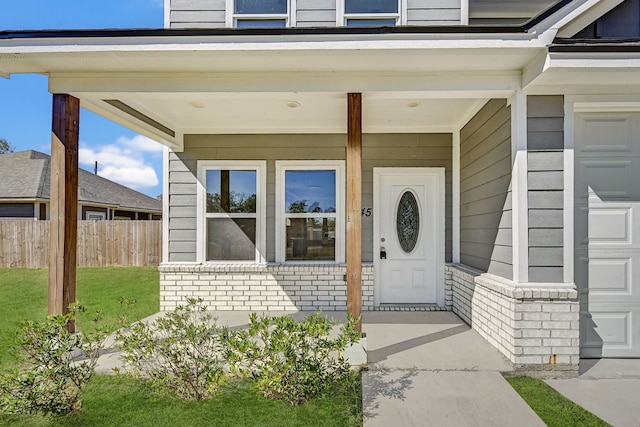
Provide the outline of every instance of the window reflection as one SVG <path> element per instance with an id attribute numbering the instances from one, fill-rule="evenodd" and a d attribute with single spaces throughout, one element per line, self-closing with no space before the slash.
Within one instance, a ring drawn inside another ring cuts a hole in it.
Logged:
<path id="1" fill-rule="evenodd" d="M 398 13 L 398 0 L 345 0 L 345 13 Z"/>
<path id="2" fill-rule="evenodd" d="M 240 14 L 287 14 L 287 0 L 235 0 L 235 13 Z"/>
<path id="3" fill-rule="evenodd" d="M 336 170 L 290 170 L 285 172 L 285 205 L 287 213 L 336 213 Z"/>
<path id="4" fill-rule="evenodd" d="M 286 218 L 286 260 L 335 260 L 335 238 L 336 218 Z"/>
<path id="5" fill-rule="evenodd" d="M 206 209 L 206 213 L 256 213 L 256 171 L 232 170 L 214 170 L 206 171 L 207 204 Z"/>

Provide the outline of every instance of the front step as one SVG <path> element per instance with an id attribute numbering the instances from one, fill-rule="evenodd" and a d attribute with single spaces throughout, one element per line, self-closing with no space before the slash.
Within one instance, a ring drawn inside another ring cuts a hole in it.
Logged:
<path id="1" fill-rule="evenodd" d="M 400 304 L 394 303 L 396 304 L 380 304 L 380 306 L 373 308 L 373 311 L 395 311 L 418 312 L 447 311 L 447 308 L 439 306 L 436 304 L 416 304 L 412 303 Z"/>

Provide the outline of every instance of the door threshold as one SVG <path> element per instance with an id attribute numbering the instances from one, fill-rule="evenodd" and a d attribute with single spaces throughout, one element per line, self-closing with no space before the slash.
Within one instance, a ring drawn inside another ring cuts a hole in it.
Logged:
<path id="1" fill-rule="evenodd" d="M 434 311 L 447 311 L 447 307 L 442 307 L 436 304 L 426 304 L 404 303 L 385 303 L 373 308 L 374 311 L 418 311 L 423 312 Z"/>

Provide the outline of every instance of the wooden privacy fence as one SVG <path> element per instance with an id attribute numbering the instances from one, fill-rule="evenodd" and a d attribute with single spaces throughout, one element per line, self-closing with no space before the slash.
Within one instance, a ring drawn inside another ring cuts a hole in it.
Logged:
<path id="1" fill-rule="evenodd" d="M 162 221 L 78 221 L 77 266 L 107 266 L 111 265 L 128 266 L 158 266 L 162 258 Z M 48 253 L 50 221 L 18 220 L 0 220 L 0 267 L 48 268 Z"/>

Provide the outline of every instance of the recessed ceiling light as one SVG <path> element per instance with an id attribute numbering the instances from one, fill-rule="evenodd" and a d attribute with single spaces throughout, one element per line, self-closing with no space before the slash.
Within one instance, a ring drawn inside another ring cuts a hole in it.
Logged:
<path id="1" fill-rule="evenodd" d="M 197 101 L 191 101 L 188 103 L 191 107 L 201 109 L 205 107 L 205 105 L 203 102 Z"/>
<path id="2" fill-rule="evenodd" d="M 407 102 L 407 107 L 412 108 L 418 107 L 421 103 L 417 101 L 413 101 L 408 103 Z"/>
<path id="3" fill-rule="evenodd" d="M 298 108 L 301 104 L 299 102 L 295 101 L 287 101 L 286 104 L 288 107 L 293 108 Z"/>

